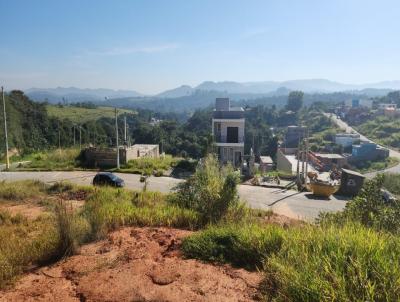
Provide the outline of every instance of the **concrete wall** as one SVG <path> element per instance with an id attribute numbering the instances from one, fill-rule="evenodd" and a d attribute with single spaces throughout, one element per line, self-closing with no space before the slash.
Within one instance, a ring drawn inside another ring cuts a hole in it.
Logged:
<path id="1" fill-rule="evenodd" d="M 157 145 L 134 145 L 131 147 L 126 149 L 126 159 L 127 161 L 135 159 L 142 157 L 149 157 L 158 158 L 159 156 L 159 146 Z"/>
<path id="2" fill-rule="evenodd" d="M 92 167 L 115 167 L 117 164 L 117 159 L 116 161 L 117 156 L 115 148 L 88 148 L 84 150 L 85 164 L 86 165 Z M 123 157 L 124 157 L 120 148 L 120 163 L 124 164 Z"/>
<path id="3" fill-rule="evenodd" d="M 87 166 L 96 167 L 116 167 L 117 163 L 117 159 L 116 148 L 88 148 L 84 150 L 85 163 Z M 120 148 L 119 150 L 120 164 L 126 164 L 129 160 L 136 159 L 142 157 L 152 157 L 156 158 L 159 157 L 159 145 L 135 145 L 128 148 Z"/>
<path id="4" fill-rule="evenodd" d="M 282 151 L 283 150 L 278 149 L 277 155 L 277 170 L 288 174 L 292 174 L 292 165 L 291 163 L 286 157 Z"/>

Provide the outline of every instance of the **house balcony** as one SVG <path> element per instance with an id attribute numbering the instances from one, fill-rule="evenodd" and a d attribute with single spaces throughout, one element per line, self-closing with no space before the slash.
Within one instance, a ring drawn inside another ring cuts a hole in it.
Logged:
<path id="1" fill-rule="evenodd" d="M 216 145 L 219 146 L 236 146 L 240 147 L 244 146 L 244 137 L 233 137 L 233 138 L 226 135 L 215 135 L 214 137 Z"/>

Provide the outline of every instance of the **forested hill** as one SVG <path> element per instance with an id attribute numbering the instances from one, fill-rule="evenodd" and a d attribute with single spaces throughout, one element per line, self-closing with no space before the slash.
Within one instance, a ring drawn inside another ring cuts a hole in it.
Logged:
<path id="1" fill-rule="evenodd" d="M 78 120 L 69 113 L 76 109 L 82 110 L 82 107 L 60 105 L 49 113 L 47 104 L 34 102 L 20 91 L 13 91 L 5 95 L 8 128 L 9 144 L 10 149 L 18 150 L 20 154 L 28 154 L 33 152 L 59 147 L 65 148 L 79 146 L 79 134 L 81 134 L 81 143 L 82 147 L 90 145 L 115 146 L 115 120 L 109 109 L 102 117 L 95 114 L 96 119 L 86 117 Z M 120 144 L 124 144 L 123 139 L 124 128 L 123 123 L 123 117 L 127 117 L 128 138 L 131 143 L 161 144 L 163 151 L 175 155 L 187 155 L 197 158 L 203 155 L 210 144 L 211 122 L 211 111 L 202 111 L 194 113 L 190 119 L 184 123 L 179 123 L 180 116 L 169 113 L 156 113 L 149 110 L 140 109 L 136 111 L 119 110 L 119 132 Z M 5 147 L 4 140 L 4 117 L 0 113 L 0 157 L 4 156 Z M 106 108 L 94 107 L 93 111 L 104 111 Z M 153 117 L 157 120 L 156 124 L 149 123 Z"/>
<path id="2" fill-rule="evenodd" d="M 20 91 L 13 91 L 5 95 L 9 142 L 10 149 L 11 148 L 30 150 L 41 148 L 45 148 L 57 144 L 58 136 L 56 129 L 58 129 L 58 120 L 55 118 L 50 118 L 47 113 L 45 105 L 41 103 L 37 103 L 32 101 Z M 4 138 L 4 124 L 3 113 L 1 116 L 0 138 Z M 3 153 L 5 149 L 4 141 L 2 139 L 0 146 L 1 153 Z"/>

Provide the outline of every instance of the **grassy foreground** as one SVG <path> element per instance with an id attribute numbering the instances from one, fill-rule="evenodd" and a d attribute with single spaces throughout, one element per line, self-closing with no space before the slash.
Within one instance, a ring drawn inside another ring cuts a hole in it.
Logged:
<path id="1" fill-rule="evenodd" d="M 186 257 L 215 262 L 229 263 L 250 269 L 258 269 L 264 272 L 265 278 L 261 289 L 267 301 L 400 301 L 400 221 L 400 203 L 395 201 L 389 204 L 382 199 L 380 188 L 386 183 L 384 177 L 380 176 L 375 179 L 367 182 L 359 195 L 347 204 L 344 211 L 334 214 L 322 214 L 317 225 L 305 225 L 285 228 L 251 222 L 242 224 L 228 223 L 213 225 L 185 239 L 182 248 Z"/>
<path id="2" fill-rule="evenodd" d="M 328 227 L 306 226 L 285 229 L 275 226 L 262 226 L 255 224 L 249 224 L 241 226 L 233 225 L 212 226 L 186 239 L 183 244 L 183 251 L 187 257 L 216 262 L 225 262 L 248 268 L 257 268 L 264 271 L 265 279 L 263 286 L 263 292 L 268 300 L 281 301 L 398 301 L 400 294 L 400 241 L 398 237 L 388 234 L 384 234 L 374 231 L 356 223 L 349 223 L 342 227 L 332 225 Z"/>
<path id="3" fill-rule="evenodd" d="M 236 183 L 237 177 L 231 168 L 219 169 L 215 158 L 209 157 L 200 164 L 195 173 L 187 182 L 178 186 L 175 193 L 167 195 L 151 192 L 142 192 L 111 188 L 78 187 L 66 184 L 45 185 L 38 182 L 0 183 L 0 201 L 22 203 L 31 200 L 48 205 L 49 213 L 32 220 L 5 212 L 0 212 L 0 287 L 6 286 L 29 266 L 52 262 L 76 252 L 81 244 L 102 238 L 110 231 L 123 226 L 164 226 L 197 230 L 183 241 L 182 250 L 185 256 L 211 262 L 226 263 L 252 270 L 258 269 L 265 276 L 260 289 L 267 301 L 400 301 L 400 202 L 394 201 L 389 203 L 383 200 L 380 191 L 383 185 L 398 188 L 398 183 L 381 176 L 366 182 L 360 194 L 347 204 L 343 212 L 322 215 L 315 225 L 304 224 L 286 227 L 266 224 L 264 219 L 258 219 L 259 213 L 247 209 L 237 198 Z M 74 199 L 78 196 L 84 196 L 85 203 L 80 209 L 72 210 L 67 197 Z"/>
<path id="4" fill-rule="evenodd" d="M 13 215 L 6 210 L 0 210 L 0 288 L 5 287 L 29 266 L 46 264 L 75 253 L 81 244 L 102 238 L 110 231 L 122 226 L 163 226 L 193 229 L 198 227 L 198 214 L 192 210 L 168 204 L 164 195 L 160 193 L 131 191 L 122 189 L 106 188 L 82 187 L 69 184 L 55 184 L 51 186 L 35 181 L 22 181 L 12 183 L 0 182 L 0 203 L 13 204 L 33 203 L 41 206 L 46 205 L 48 212 L 34 219 L 30 220 L 19 214 Z M 82 208 L 74 210 L 72 202 L 68 202 L 69 195 L 72 200 L 78 196 L 84 196 L 85 202 Z"/>

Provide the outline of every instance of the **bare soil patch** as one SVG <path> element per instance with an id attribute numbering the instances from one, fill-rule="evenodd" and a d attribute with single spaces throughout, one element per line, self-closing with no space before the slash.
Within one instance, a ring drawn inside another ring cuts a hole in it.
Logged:
<path id="1" fill-rule="evenodd" d="M 41 268 L 24 276 L 19 280 L 14 288 L 0 293 L 0 301 L 251 301 L 259 299 L 258 286 L 262 279 L 262 274 L 257 272 L 251 272 L 226 265 L 218 266 L 201 262 L 197 260 L 183 258 L 180 251 L 181 239 L 192 232 L 165 228 L 125 228 L 109 234 L 105 240 L 83 246 L 79 255 L 74 256 L 50 266 Z"/>
<path id="2" fill-rule="evenodd" d="M 19 214 L 27 218 L 28 219 L 33 220 L 40 216 L 46 212 L 46 208 L 44 207 L 33 204 L 28 203 L 24 203 L 22 204 L 2 204 L 0 205 L 0 209 L 3 210 L 8 211 L 11 215 L 15 216 L 15 215 Z"/>

